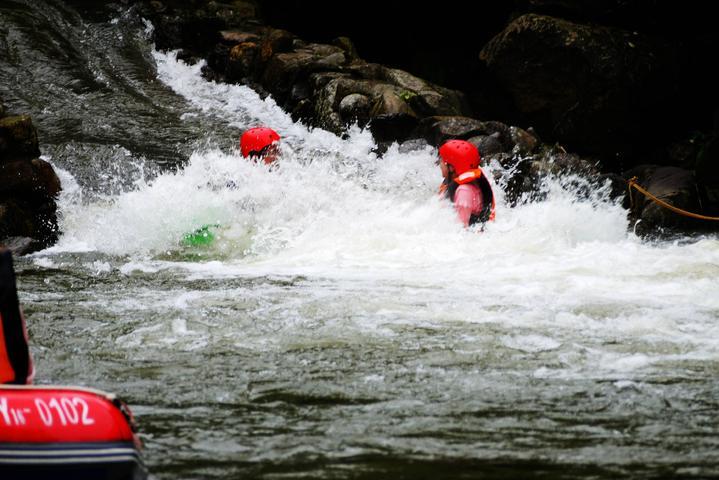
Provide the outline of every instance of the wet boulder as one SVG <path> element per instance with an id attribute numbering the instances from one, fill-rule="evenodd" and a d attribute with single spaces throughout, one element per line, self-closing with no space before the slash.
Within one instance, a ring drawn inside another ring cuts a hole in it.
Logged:
<path id="1" fill-rule="evenodd" d="M 449 139 L 457 139 L 468 140 L 473 137 L 479 136 L 496 134 L 495 138 L 502 144 L 503 148 L 512 149 L 510 128 L 501 122 L 489 121 L 481 121 L 470 117 L 460 116 L 433 116 L 422 119 L 418 128 L 418 133 L 429 142 L 437 147 Z"/>
<path id="2" fill-rule="evenodd" d="M 426 140 L 419 138 L 421 139 L 411 139 L 406 141 L 399 144 L 398 149 L 399 153 L 408 153 L 418 151 L 422 151 L 430 147 Z"/>
<path id="3" fill-rule="evenodd" d="M 403 141 L 415 137 L 421 116 L 414 107 L 418 106 L 417 99 L 423 96 L 440 95 L 440 89 L 404 72 L 371 64 L 354 64 L 339 68 L 335 71 L 318 72 L 311 75 L 307 83 L 314 106 L 314 114 L 311 123 L 339 134 L 350 124 L 357 122 L 361 126 L 368 125 L 377 142 Z M 452 90 L 444 104 L 452 111 L 454 103 L 461 112 L 462 97 Z M 427 104 L 419 108 L 427 112 Z M 409 88 L 417 88 L 418 92 Z"/>
<path id="4" fill-rule="evenodd" d="M 319 44 L 308 44 L 285 53 L 276 53 L 269 58 L 262 74 L 261 83 L 275 98 L 279 103 L 284 104 L 287 100 L 290 92 L 295 84 L 305 82 L 310 74 L 317 72 L 324 72 L 339 71 L 340 67 L 347 61 L 343 51 L 338 47 Z"/>
<path id="5" fill-rule="evenodd" d="M 352 93 L 342 98 L 339 104 L 339 115 L 342 121 L 346 124 L 350 124 L 357 123 L 360 127 L 364 127 L 369 120 L 371 106 L 371 102 L 369 97 L 360 93 Z"/>
<path id="6" fill-rule="evenodd" d="M 46 200 L 54 197 L 60 192 L 60 182 L 50 164 L 40 159 L 22 159 L 8 162 L 0 162 L 0 196 L 7 197 L 25 197 Z"/>
<path id="7" fill-rule="evenodd" d="M 628 151 L 639 143 L 651 144 L 662 137 L 667 126 L 661 114 L 674 100 L 678 73 L 673 49 L 653 38 L 635 32 L 601 26 L 580 24 L 542 15 L 528 14 L 516 19 L 482 49 L 480 55 L 490 73 L 511 100 L 512 107 L 541 133 L 581 151 L 606 155 L 607 167 L 611 167 L 611 154 L 619 150 Z"/>
<path id="8" fill-rule="evenodd" d="M 27 115 L 20 115 L 18 116 L 9 116 L 4 118 L 0 118 L 0 154 L 4 158 L 18 158 L 38 157 L 40 154 L 38 143 L 37 134 L 30 117 Z"/>
<path id="9" fill-rule="evenodd" d="M 260 48 L 257 42 L 245 41 L 234 46 L 230 49 L 227 60 L 225 73 L 227 82 L 240 82 L 252 76 L 255 70 L 255 65 L 259 56 Z"/>
<path id="10" fill-rule="evenodd" d="M 23 115 L 0 118 L 0 243 L 9 243 L 18 254 L 47 247 L 57 240 L 56 197 L 60 191 L 61 186 L 58 177 L 50 164 L 38 158 L 39 150 L 36 131 L 29 116 Z"/>
<path id="11" fill-rule="evenodd" d="M 285 30 L 279 29 L 270 29 L 272 28 L 266 30 L 260 41 L 260 59 L 262 63 L 266 63 L 274 55 L 278 53 L 283 53 L 290 52 L 293 48 L 294 35 Z"/>
<path id="12" fill-rule="evenodd" d="M 221 42 L 226 45 L 232 46 L 247 42 L 252 42 L 257 43 L 262 39 L 259 35 L 253 32 L 247 32 L 239 30 L 234 29 L 232 30 L 226 30 L 220 31 Z"/>
<path id="13" fill-rule="evenodd" d="M 305 120 L 314 125 L 329 131 L 340 134 L 344 127 L 344 122 L 338 109 L 340 104 L 346 95 L 343 91 L 343 85 L 347 80 L 346 74 L 334 73 L 320 73 L 311 75 L 308 84 L 302 83 L 303 87 L 302 96 L 308 95 L 312 97 L 307 100 L 300 100 L 308 103 L 308 114 Z M 344 105 L 349 108 L 348 102 Z"/>
<path id="14" fill-rule="evenodd" d="M 350 38 L 343 36 L 334 39 L 332 44 L 342 49 L 350 62 L 357 62 L 361 60 L 354 44 Z"/>
<path id="15" fill-rule="evenodd" d="M 480 135 L 471 137 L 467 141 L 477 147 L 482 159 L 502 153 L 508 153 L 508 150 L 500 138 L 499 134 L 496 132 L 490 135 Z"/>
<path id="16" fill-rule="evenodd" d="M 513 151 L 520 154 L 529 154 L 535 151 L 540 146 L 540 140 L 533 131 L 529 131 L 512 125 L 509 130 Z"/>
<path id="17" fill-rule="evenodd" d="M 375 96 L 370 115 L 370 128 L 375 139 L 380 142 L 389 141 L 403 141 L 408 139 L 417 126 L 418 121 L 418 117 L 403 95 L 404 91 L 397 87 L 389 85 L 381 89 L 379 94 Z"/>
<path id="18" fill-rule="evenodd" d="M 563 148 L 557 145 L 552 146 L 542 145 L 533 154 L 520 154 L 515 147 L 512 154 L 501 154 L 496 158 L 505 169 L 503 175 L 508 176 L 502 180 L 506 186 L 505 191 L 507 202 L 511 205 L 515 204 L 521 199 L 538 200 L 544 197 L 542 187 L 545 179 L 551 177 L 564 179 L 565 184 L 573 185 L 578 194 L 588 193 L 587 188 L 599 186 L 600 174 L 597 164 L 578 155 L 566 152 Z"/>
<path id="19" fill-rule="evenodd" d="M 638 184 L 655 197 L 679 209 L 692 213 L 707 214 L 703 206 L 698 193 L 696 177 L 692 171 L 675 167 L 650 165 L 636 167 L 622 175 L 628 179 L 636 177 Z M 660 236 L 678 233 L 694 233 L 717 228 L 716 222 L 700 220 L 675 212 L 658 203 L 636 190 L 632 188 L 630 200 L 632 218 L 636 221 L 635 230 L 637 234 L 645 236 Z"/>
<path id="20" fill-rule="evenodd" d="M 393 141 L 406 139 L 413 132 L 417 122 L 417 115 L 402 97 L 402 90 L 396 86 L 373 79 L 357 78 L 350 73 L 324 73 L 313 75 L 310 84 L 313 91 L 315 110 L 311 123 L 339 134 L 343 132 L 348 125 L 356 122 L 361 126 L 368 125 L 377 141 Z"/>
<path id="21" fill-rule="evenodd" d="M 407 104 L 420 116 L 464 116 L 472 114 L 467 102 L 463 93 L 432 84 L 403 70 L 383 67 L 378 73 L 382 80 L 401 89 L 400 95 Z"/>

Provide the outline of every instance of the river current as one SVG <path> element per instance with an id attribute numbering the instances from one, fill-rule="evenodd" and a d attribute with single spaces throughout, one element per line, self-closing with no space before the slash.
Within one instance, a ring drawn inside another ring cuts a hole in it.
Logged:
<path id="1" fill-rule="evenodd" d="M 116 392 L 130 404 L 139 422 L 149 471 L 158 479 L 231 478 L 694 478 L 719 477 L 719 238 L 702 236 L 655 243 L 642 240 L 629 230 L 625 211 L 599 191 L 588 197 L 575 193 L 576 179 L 547 179 L 544 200 L 507 207 L 498 184 L 497 220 L 482 232 L 464 230 L 436 192 L 440 177 L 433 148 L 406 152 L 395 145 L 379 158 L 370 133 L 353 127 L 345 138 L 293 122 L 275 103 L 242 86 L 204 81 L 200 66 L 177 61 L 176 52 L 155 52 L 148 31 L 153 27 L 125 7 L 68 7 L 64 2 L 5 1 L 0 8 L 0 84 L 7 107 L 33 115 L 44 156 L 58 171 L 64 188 L 59 200 L 61 238 L 56 246 L 16 261 L 21 302 L 27 315 L 38 383 L 85 385 Z M 283 138 L 281 165 L 272 169 L 243 160 L 236 148 L 240 131 L 259 124 L 273 126 Z M 210 224 L 218 237 L 210 247 L 183 247 L 182 234 Z"/>

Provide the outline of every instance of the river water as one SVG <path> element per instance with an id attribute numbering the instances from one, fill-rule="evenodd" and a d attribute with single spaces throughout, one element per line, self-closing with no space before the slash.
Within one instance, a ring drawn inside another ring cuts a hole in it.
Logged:
<path id="1" fill-rule="evenodd" d="M 20 295 L 27 316 L 39 383 L 85 385 L 116 392 L 130 403 L 140 425 L 148 467 L 156 479 L 233 478 L 719 478 L 719 238 L 705 237 L 659 242 L 642 242 L 627 227 L 626 212 L 598 192 L 589 198 L 575 194 L 566 178 L 547 180 L 545 200 L 507 208 L 500 195 L 496 221 L 482 233 L 463 230 L 435 193 L 440 177 L 432 148 L 403 153 L 395 146 L 379 159 L 370 134 L 353 128 L 346 139 L 296 124 L 269 99 L 263 100 L 247 87 L 211 83 L 201 79 L 200 66 L 178 62 L 175 53 L 155 52 L 149 39 L 151 26 L 125 7 L 12 0 L 0 4 L 0 82 L 5 103 L 13 110 L 31 113 L 39 131 L 43 154 L 58 170 L 64 187 L 59 201 L 62 235 L 56 247 L 16 260 Z M 256 124 L 272 125 L 283 137 L 281 166 L 273 169 L 243 161 L 235 147 L 240 131 Z M 211 247 L 182 247 L 182 235 L 202 225 L 215 225 L 216 240 Z"/>

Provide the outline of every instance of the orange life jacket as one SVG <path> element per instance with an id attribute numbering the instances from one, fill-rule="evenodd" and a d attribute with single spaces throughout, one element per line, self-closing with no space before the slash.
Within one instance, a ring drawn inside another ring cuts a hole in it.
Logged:
<path id="1" fill-rule="evenodd" d="M 466 171 L 459 175 L 449 182 L 443 182 L 439 190 L 440 195 L 445 194 L 453 203 L 456 190 L 459 185 L 473 183 L 478 187 L 482 196 L 484 206 L 481 213 L 477 215 L 473 214 L 470 218 L 469 224 L 482 223 L 495 220 L 495 198 L 490 184 L 483 172 L 481 168 Z"/>

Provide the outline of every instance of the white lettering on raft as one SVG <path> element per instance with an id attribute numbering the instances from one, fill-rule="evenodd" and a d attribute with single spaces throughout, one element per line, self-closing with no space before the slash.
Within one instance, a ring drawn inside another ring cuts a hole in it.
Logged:
<path id="1" fill-rule="evenodd" d="M 95 424 L 95 420 L 90 415 L 90 408 L 85 399 L 78 397 L 64 397 L 59 400 L 53 396 L 48 402 L 40 398 L 35 399 L 34 403 L 36 412 L 45 426 L 50 427 L 58 423 L 62 426 L 74 426 L 78 425 L 87 426 Z M 27 424 L 27 417 L 32 417 L 32 410 L 28 408 L 13 408 L 9 406 L 7 398 L 0 396 L 0 418 L 6 426 L 23 426 Z"/>

